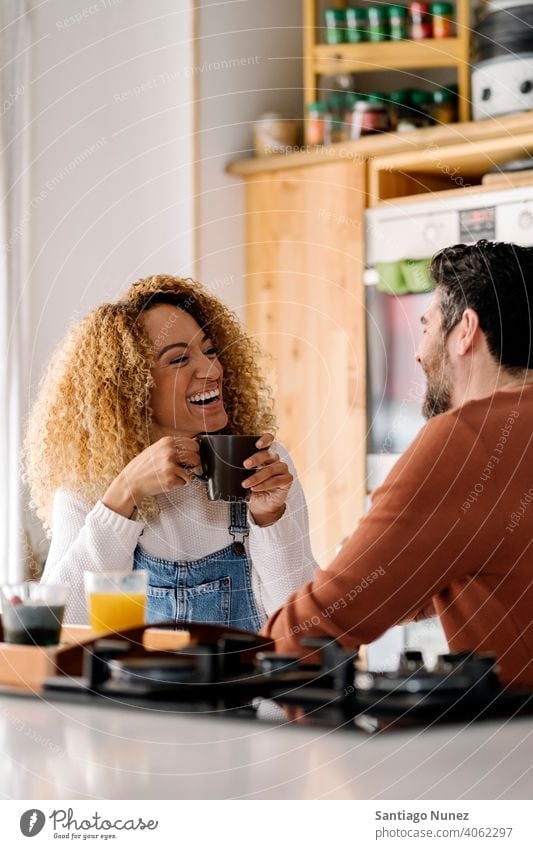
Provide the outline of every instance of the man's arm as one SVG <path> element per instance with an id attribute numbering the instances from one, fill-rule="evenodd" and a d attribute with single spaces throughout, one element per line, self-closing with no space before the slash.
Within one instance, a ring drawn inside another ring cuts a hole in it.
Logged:
<path id="1" fill-rule="evenodd" d="M 479 465 L 479 436 L 461 422 L 459 413 L 438 416 L 426 426 L 413 444 L 400 459 L 381 488 L 376 492 L 371 509 L 328 569 L 316 573 L 314 579 L 289 597 L 287 604 L 272 616 L 264 631 L 275 640 L 279 650 L 297 650 L 301 639 L 317 636 L 331 636 L 350 649 L 373 641 L 391 626 L 417 615 L 431 603 L 432 596 L 444 589 L 450 582 L 473 571 L 471 544 L 478 534 L 470 515 L 463 515 L 460 509 L 463 493 L 471 490 L 473 469 Z M 478 561 L 484 547 L 490 552 L 491 541 L 483 533 L 484 541 L 476 540 L 476 554 Z"/>

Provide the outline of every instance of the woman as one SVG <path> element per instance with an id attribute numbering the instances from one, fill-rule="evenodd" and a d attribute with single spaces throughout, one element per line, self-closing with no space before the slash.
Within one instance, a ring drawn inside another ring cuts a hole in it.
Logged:
<path id="1" fill-rule="evenodd" d="M 269 434 L 275 425 L 270 394 L 257 369 L 258 351 L 233 314 L 198 283 L 162 275 L 137 281 L 119 304 L 103 304 L 72 329 L 53 356 L 32 411 L 25 448 L 26 476 L 37 513 L 53 534 L 43 581 L 68 583 L 72 586 L 64 621 L 80 624 L 87 621 L 82 572 L 146 568 L 149 574 L 148 620 L 210 621 L 256 631 L 292 591 L 310 579 L 315 567 L 309 543 L 306 503 L 291 461 Z M 205 484 L 194 476 L 200 461 L 196 434 L 221 431 L 237 434 L 262 434 L 255 453 L 246 463 L 251 475 L 245 483 L 250 493 L 247 512 L 207 499 Z M 235 534 L 241 534 L 244 545 L 231 545 Z"/>

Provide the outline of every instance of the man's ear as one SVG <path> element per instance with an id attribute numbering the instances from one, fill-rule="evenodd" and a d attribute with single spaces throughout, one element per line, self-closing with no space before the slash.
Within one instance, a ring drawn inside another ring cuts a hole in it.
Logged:
<path id="1" fill-rule="evenodd" d="M 475 310 L 468 308 L 463 313 L 461 320 L 456 328 L 456 340 L 455 338 L 456 349 L 459 356 L 465 356 L 472 351 L 478 339 L 481 332 L 480 324 L 478 315 Z"/>

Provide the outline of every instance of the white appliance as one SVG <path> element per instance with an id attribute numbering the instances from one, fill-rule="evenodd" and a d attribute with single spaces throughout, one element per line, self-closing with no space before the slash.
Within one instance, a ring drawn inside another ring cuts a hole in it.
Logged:
<path id="1" fill-rule="evenodd" d="M 533 52 L 523 52 L 518 55 L 501 56 L 477 64 L 473 69 L 471 78 L 473 117 L 475 121 L 500 116 L 533 110 Z"/>
<path id="2" fill-rule="evenodd" d="M 533 245 L 533 186 L 461 194 L 447 199 L 442 196 L 437 200 L 423 200 L 402 204 L 393 203 L 368 210 L 366 214 L 366 230 L 367 264 L 371 267 L 378 261 L 391 261 L 409 258 L 424 258 L 447 246 L 462 242 L 467 243 L 483 238 L 498 241 L 511 241 L 524 245 Z"/>
<path id="3" fill-rule="evenodd" d="M 533 185 L 517 188 L 458 193 L 449 198 L 427 199 L 401 204 L 392 202 L 366 212 L 367 299 L 368 379 L 368 448 L 367 465 L 368 487 L 370 491 L 379 486 L 401 452 L 407 447 L 423 424 L 420 408 L 425 384 L 423 375 L 414 358 L 421 332 L 419 321 L 431 295 L 380 295 L 376 290 L 377 275 L 374 267 L 377 263 L 430 257 L 443 248 L 458 243 L 472 243 L 482 239 L 513 242 L 528 246 L 533 245 Z"/>
<path id="4" fill-rule="evenodd" d="M 485 4 L 484 8 L 480 9 L 476 24 L 471 34 L 472 48 L 472 103 L 474 120 L 531 110 L 533 105 L 533 2 L 521 3 L 515 2 L 497 2 Z"/>

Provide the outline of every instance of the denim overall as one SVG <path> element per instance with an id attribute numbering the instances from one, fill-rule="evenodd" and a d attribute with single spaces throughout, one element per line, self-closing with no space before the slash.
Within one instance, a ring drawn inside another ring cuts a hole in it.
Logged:
<path id="1" fill-rule="evenodd" d="M 148 571 L 147 623 L 152 624 L 164 621 L 178 621 L 220 624 L 255 632 L 259 631 L 263 624 L 256 605 L 252 587 L 251 570 L 243 542 L 248 535 L 247 506 L 245 502 L 235 502 L 230 504 L 230 522 L 229 533 L 233 539 L 233 543 L 221 550 L 197 560 L 187 561 L 170 561 L 150 556 L 138 545 L 134 553 L 133 570 L 143 569 Z"/>

